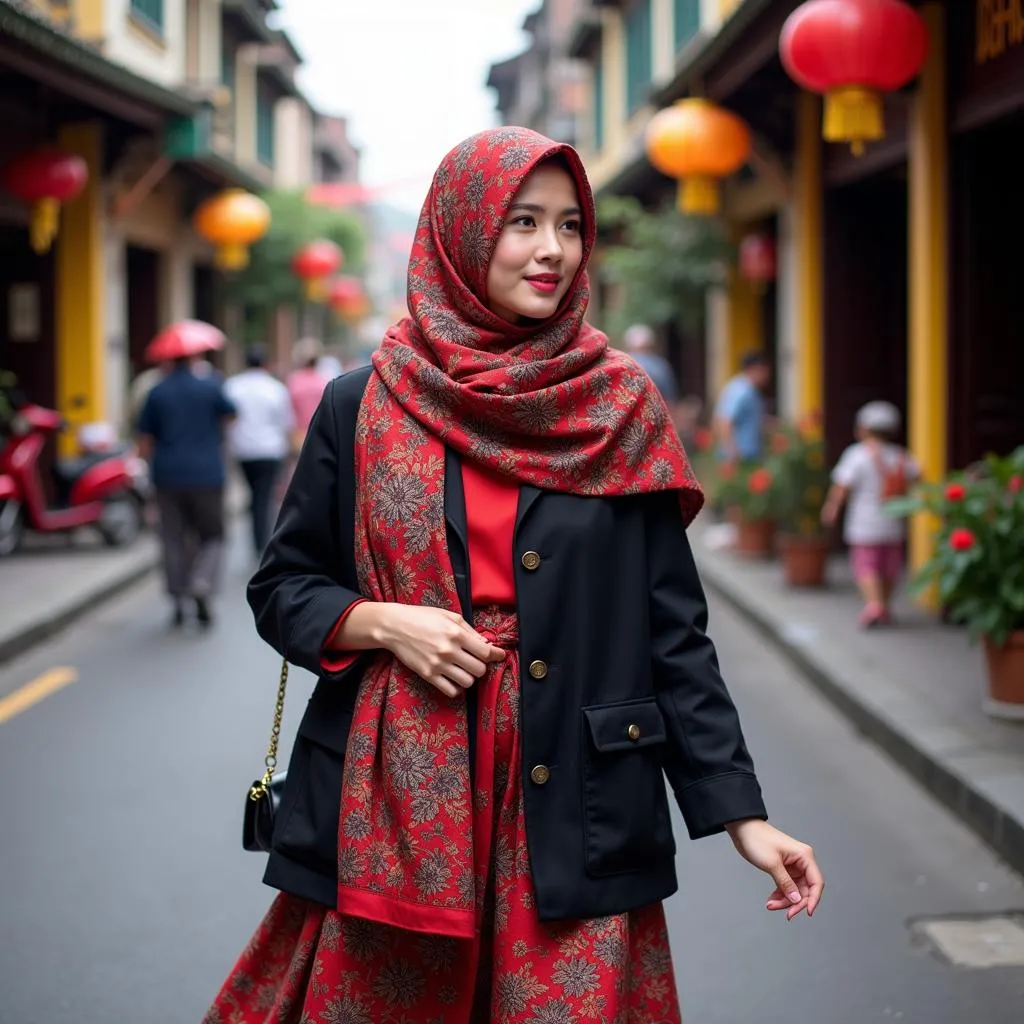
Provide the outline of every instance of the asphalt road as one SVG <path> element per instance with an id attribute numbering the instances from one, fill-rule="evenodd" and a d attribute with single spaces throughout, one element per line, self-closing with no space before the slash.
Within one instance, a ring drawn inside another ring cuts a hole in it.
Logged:
<path id="1" fill-rule="evenodd" d="M 245 786 L 259 773 L 278 678 L 276 656 L 256 639 L 241 595 L 248 568 L 240 547 L 234 553 L 218 627 L 210 634 L 168 632 L 164 605 L 155 581 L 108 605 L 42 650 L 0 670 L 0 697 L 56 668 L 74 668 L 78 678 L 0 726 L 0 1024 L 196 1024 L 272 897 L 260 884 L 262 859 L 239 848 L 240 819 Z M 1024 1019 L 1024 966 L 974 970 L 952 966 L 912 937 L 908 924 L 919 917 L 1024 911 L 1022 883 L 960 825 L 858 736 L 726 608 L 713 607 L 713 628 L 776 824 L 815 845 L 828 880 L 827 896 L 814 920 L 788 923 L 763 909 L 770 882 L 736 858 L 727 840 L 680 841 L 681 892 L 667 904 L 687 1024 L 857 1024 L 894 1020 L 924 1024 L 1020 1024 Z M 286 713 L 285 735 L 296 725 L 312 680 L 295 673 Z"/>

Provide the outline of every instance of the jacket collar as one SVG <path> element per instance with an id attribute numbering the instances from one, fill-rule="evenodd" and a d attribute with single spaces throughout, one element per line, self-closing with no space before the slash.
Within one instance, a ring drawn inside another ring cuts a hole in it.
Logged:
<path id="1" fill-rule="evenodd" d="M 445 515 L 450 534 L 462 547 L 464 557 L 468 562 L 468 532 L 466 508 L 460 456 L 452 448 L 446 448 L 445 473 Z M 518 537 L 519 532 L 526 517 L 542 493 L 541 489 L 524 483 L 520 487 L 514 537 Z"/>

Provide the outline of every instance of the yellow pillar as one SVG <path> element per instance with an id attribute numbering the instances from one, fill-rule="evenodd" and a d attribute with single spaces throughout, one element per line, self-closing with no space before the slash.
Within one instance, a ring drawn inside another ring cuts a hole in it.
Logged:
<path id="1" fill-rule="evenodd" d="M 728 345 L 728 370 L 730 377 L 739 371 L 742 358 L 747 352 L 764 350 L 764 337 L 761 295 L 752 283 L 735 271 L 729 286 Z"/>
<path id="2" fill-rule="evenodd" d="M 929 34 L 928 56 L 913 99 L 909 128 L 909 159 L 908 404 L 909 446 L 920 461 L 925 478 L 933 481 L 942 477 L 947 470 L 948 340 L 947 290 L 948 284 L 948 157 L 946 91 L 946 51 L 945 8 L 939 3 L 927 3 L 921 9 Z M 932 551 L 935 523 L 919 516 L 911 525 L 911 563 L 918 567 Z"/>
<path id="3" fill-rule="evenodd" d="M 62 209 L 56 257 L 56 386 L 58 407 L 70 426 L 60 440 L 61 455 L 73 452 L 75 431 L 82 423 L 106 418 L 105 357 L 103 303 L 105 289 L 102 194 L 102 129 L 96 124 L 65 125 L 59 132 L 58 140 L 61 147 L 82 157 L 88 165 L 88 182 L 82 192 Z"/>
<path id="4" fill-rule="evenodd" d="M 796 302 L 795 330 L 795 359 L 797 378 L 797 411 L 800 415 L 823 411 L 824 393 L 823 350 L 823 184 L 820 98 L 808 92 L 801 92 L 797 104 L 796 149 L 793 179 L 793 194 Z"/>

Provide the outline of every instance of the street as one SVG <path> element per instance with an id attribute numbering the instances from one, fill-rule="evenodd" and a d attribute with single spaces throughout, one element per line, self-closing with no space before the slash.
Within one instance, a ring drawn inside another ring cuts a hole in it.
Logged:
<path id="1" fill-rule="evenodd" d="M 0 1024 L 196 1024 L 272 897 L 260 883 L 263 857 L 242 852 L 239 841 L 244 787 L 259 774 L 272 714 L 279 661 L 256 637 L 242 592 L 250 567 L 241 543 L 235 543 L 216 629 L 170 633 L 166 606 L 155 578 L 93 613 L 60 637 L 0 670 L 0 698 L 54 669 L 72 669 L 78 678 L 0 725 L 0 822 Z M 1020 1024 L 1024 1002 L 1024 967 L 969 969 L 950 965 L 911 936 L 910 923 L 920 917 L 1024 911 L 1022 879 L 1005 869 L 973 836 L 862 739 L 730 610 L 714 603 L 712 626 L 776 825 L 815 845 L 829 885 L 816 919 L 786 920 L 763 910 L 771 882 L 738 860 L 724 836 L 691 844 L 676 821 L 682 890 L 667 904 L 687 1024 L 855 1024 L 891 1020 L 929 1024 Z M 289 738 L 298 721 L 312 680 L 295 672 L 287 701 L 283 737 Z"/>

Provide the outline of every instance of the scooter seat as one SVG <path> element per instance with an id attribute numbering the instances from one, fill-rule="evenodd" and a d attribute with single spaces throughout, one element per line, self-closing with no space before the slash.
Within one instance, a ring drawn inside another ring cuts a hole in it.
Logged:
<path id="1" fill-rule="evenodd" d="M 58 460 L 54 465 L 53 472 L 58 481 L 67 484 L 75 482 L 87 471 L 94 466 L 109 459 L 122 456 L 130 450 L 130 445 L 121 444 L 103 451 L 89 452 L 72 459 Z"/>

